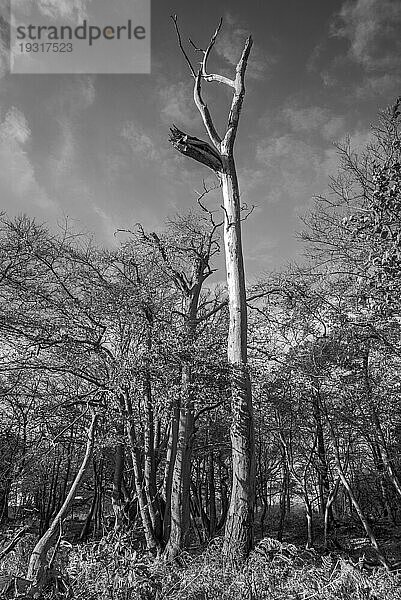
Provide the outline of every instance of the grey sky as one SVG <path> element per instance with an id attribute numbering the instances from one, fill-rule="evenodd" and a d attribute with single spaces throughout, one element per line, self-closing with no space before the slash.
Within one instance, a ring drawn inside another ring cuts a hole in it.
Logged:
<path id="1" fill-rule="evenodd" d="M 152 75 L 9 75 L 4 54 L 0 82 L 0 207 L 11 215 L 24 212 L 52 225 L 67 214 L 79 229 L 92 230 L 101 243 L 114 244 L 113 231 L 141 222 L 147 228 L 159 227 L 167 216 L 195 205 L 196 189 L 201 189 L 203 177 L 212 182 L 212 173 L 176 153 L 168 143 L 169 126 L 173 123 L 189 133 L 205 138 L 199 117 L 191 102 L 191 79 L 177 45 L 169 14 L 177 13 L 183 31 L 201 45 L 206 44 L 220 17 L 224 16 L 224 28 L 211 61 L 217 71 L 228 72 L 234 65 L 248 31 L 254 36 L 255 44 L 249 66 L 246 97 L 237 148 L 237 161 L 243 200 L 257 208 L 244 226 L 245 252 L 249 276 L 278 267 L 301 251 L 293 233 L 301 227 L 297 217 L 309 207 L 312 195 L 326 192 L 329 173 L 335 173 L 337 160 L 333 142 L 350 133 L 355 148 L 369 140 L 369 126 L 378 111 L 401 93 L 401 3 L 397 0 L 252 0 L 246 3 L 235 0 L 178 0 L 152 0 Z M 217 123 L 224 127 L 229 98 L 227 91 L 211 83 L 206 92 Z M 52 0 L 58 10 L 77 9 L 85 0 Z"/>

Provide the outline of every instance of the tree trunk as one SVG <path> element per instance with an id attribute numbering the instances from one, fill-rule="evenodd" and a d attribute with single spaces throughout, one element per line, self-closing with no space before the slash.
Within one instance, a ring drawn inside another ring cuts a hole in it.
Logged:
<path id="1" fill-rule="evenodd" d="M 137 444 L 135 428 L 130 400 L 127 396 L 126 403 L 128 415 L 127 428 L 127 436 L 130 446 L 134 477 L 134 482 L 143 529 L 148 550 L 152 552 L 159 552 L 159 542 L 155 537 L 152 522 L 150 517 L 146 494 L 144 487 L 144 481 L 140 449 Z"/>
<path id="2" fill-rule="evenodd" d="M 327 548 L 328 544 L 328 536 L 333 520 L 333 515 L 332 506 L 338 493 L 340 482 L 340 478 L 338 477 L 335 482 L 332 488 L 329 492 L 325 508 L 324 519 L 324 548 Z"/>
<path id="3" fill-rule="evenodd" d="M 277 533 L 277 537 L 278 541 L 282 542 L 285 523 L 285 519 L 287 510 L 287 500 L 289 481 L 289 475 L 287 465 L 286 457 L 283 452 L 282 473 L 282 484 L 280 496 L 280 516 L 278 529 Z"/>
<path id="4" fill-rule="evenodd" d="M 149 360 L 149 356 L 146 356 L 145 363 L 143 389 L 143 401 L 146 418 L 144 429 L 144 478 L 146 497 L 155 538 L 161 543 L 162 539 L 162 525 L 160 505 L 158 495 L 156 477 L 155 442 L 154 415 L 152 400 L 152 390 Z M 150 310 L 146 310 L 147 324 L 147 351 L 150 353 L 152 345 L 152 332 L 153 316 Z"/>
<path id="5" fill-rule="evenodd" d="M 318 473 L 319 503 L 319 509 L 321 517 L 325 514 L 326 506 L 329 494 L 330 488 L 328 477 L 328 466 L 323 431 L 321 410 L 319 400 L 317 396 L 314 393 L 312 398 L 313 406 L 314 418 L 316 425 L 317 447 L 318 465 L 317 469 Z"/>
<path id="6" fill-rule="evenodd" d="M 63 520 L 70 506 L 73 501 L 78 488 L 89 464 L 91 459 L 94 443 L 95 430 L 98 416 L 94 414 L 88 431 L 86 449 L 84 457 L 79 470 L 72 484 L 69 492 L 62 506 L 48 529 L 38 542 L 32 552 L 29 562 L 27 575 L 27 579 L 31 580 L 34 589 L 41 590 L 46 584 L 46 558 L 49 550 L 53 543 L 54 538 L 61 526 Z"/>
<path id="7" fill-rule="evenodd" d="M 117 531 L 121 530 L 123 526 L 125 518 L 124 506 L 125 504 L 122 490 L 122 486 L 124 466 L 124 444 L 120 442 L 116 445 L 115 452 L 115 461 L 112 494 L 111 498 L 114 515 L 115 515 L 114 530 Z"/>
<path id="8" fill-rule="evenodd" d="M 210 451 L 208 458 L 208 473 L 209 509 L 209 536 L 211 539 L 215 535 L 216 529 L 216 492 L 215 485 L 214 462 L 214 456 L 213 451 Z"/>
<path id="9" fill-rule="evenodd" d="M 395 526 L 395 519 L 393 513 L 388 495 L 386 484 L 385 475 L 385 471 L 382 453 L 379 443 L 375 441 L 371 443 L 372 451 L 376 468 L 378 472 L 380 489 L 384 508 L 386 516 L 391 525 Z"/>
<path id="10" fill-rule="evenodd" d="M 329 426 L 331 431 L 334 456 L 338 475 L 344 488 L 346 490 L 352 506 L 355 510 L 363 526 L 372 546 L 376 552 L 379 560 L 386 568 L 389 568 L 389 564 L 383 552 L 378 544 L 375 536 L 365 515 L 362 510 L 350 485 L 342 467 L 337 444 L 332 430 L 331 423 Z"/>
<path id="11" fill-rule="evenodd" d="M 170 510 L 171 514 L 170 533 L 164 556 L 169 560 L 176 557 L 185 545 L 190 525 L 190 509 L 189 500 L 192 448 L 194 428 L 194 410 L 191 387 L 191 366 L 189 362 L 184 362 L 182 366 L 181 383 L 181 403 L 179 413 L 178 431 L 176 453 L 172 477 Z"/>
<path id="12" fill-rule="evenodd" d="M 173 473 L 177 448 L 179 416 L 179 405 L 177 401 L 173 407 L 172 411 L 169 435 L 163 486 L 163 493 L 165 501 L 165 505 L 163 523 L 163 539 L 166 544 L 170 536 L 171 524 L 171 497 Z"/>
<path id="13" fill-rule="evenodd" d="M 230 432 L 232 453 L 232 486 L 230 502 L 225 531 L 224 553 L 232 558 L 245 559 L 252 547 L 253 539 L 254 469 L 254 429 L 252 405 L 251 385 L 247 363 L 247 312 L 245 282 L 241 236 L 241 223 L 239 190 L 233 157 L 223 156 L 225 169 L 221 176 L 225 215 L 224 236 L 229 307 L 228 360 L 231 373 L 232 398 L 231 402 L 232 420 Z"/>
<path id="14" fill-rule="evenodd" d="M 239 189 L 234 159 L 234 148 L 245 92 L 245 76 L 248 60 L 253 42 L 251 36 L 247 39 L 232 80 L 225 76 L 207 74 L 207 60 L 221 28 L 222 20 L 203 54 L 200 69 L 196 72 L 183 47 L 176 18 L 174 18 L 179 44 L 194 78 L 194 100 L 213 146 L 173 128 L 170 140 L 177 150 L 212 169 L 219 177 L 222 189 L 224 214 L 224 238 L 229 310 L 229 329 L 227 349 L 228 361 L 231 372 L 231 405 L 232 419 L 230 432 L 232 452 L 232 489 L 226 525 L 223 552 L 227 557 L 241 561 L 247 557 L 253 542 L 254 476 L 254 431 L 251 386 L 247 362 L 247 311 L 241 235 L 241 213 Z M 233 93 L 226 132 L 222 140 L 219 136 L 207 105 L 202 99 L 202 80 L 219 82 L 233 89 Z"/>

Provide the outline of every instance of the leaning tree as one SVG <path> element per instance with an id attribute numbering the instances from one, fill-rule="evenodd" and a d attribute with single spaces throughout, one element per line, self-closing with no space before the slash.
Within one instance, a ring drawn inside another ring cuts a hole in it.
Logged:
<path id="1" fill-rule="evenodd" d="M 173 19 L 175 25 L 179 46 L 194 78 L 193 97 L 202 119 L 211 144 L 184 133 L 174 126 L 171 130 L 170 141 L 179 152 L 212 169 L 219 179 L 223 197 L 224 223 L 224 239 L 229 309 L 228 358 L 231 374 L 231 404 L 232 412 L 231 435 L 232 457 L 232 490 L 225 534 L 224 554 L 241 559 L 246 557 L 252 545 L 253 506 L 254 500 L 254 433 L 251 386 L 247 362 L 247 312 L 244 268 L 241 235 L 241 207 L 239 187 L 234 157 L 234 148 L 245 92 L 245 75 L 252 44 L 252 37 L 247 38 L 233 79 L 219 74 L 207 73 L 207 63 L 222 25 L 221 20 L 206 49 L 199 48 L 191 42 L 194 49 L 202 58 L 199 67 L 195 68 L 183 45 L 176 15 Z M 233 92 L 227 127 L 224 136 L 220 136 L 214 124 L 210 111 L 202 96 L 202 82 L 216 82 L 232 88 Z"/>

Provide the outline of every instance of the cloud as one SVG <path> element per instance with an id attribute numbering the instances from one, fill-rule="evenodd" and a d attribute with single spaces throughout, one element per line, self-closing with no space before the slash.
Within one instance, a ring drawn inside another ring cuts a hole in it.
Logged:
<path id="1" fill-rule="evenodd" d="M 56 187 L 73 176 L 74 168 L 79 148 L 80 126 L 80 118 L 83 112 L 89 108 L 94 103 L 96 95 L 94 80 L 93 76 L 83 76 L 79 75 L 62 79 L 56 93 L 48 99 L 47 104 L 48 112 L 59 125 L 59 142 L 56 149 L 49 157 L 50 173 L 50 179 Z"/>
<path id="2" fill-rule="evenodd" d="M 113 245 L 117 245 L 117 240 L 115 234 L 118 228 L 112 216 L 105 211 L 99 206 L 94 202 L 90 202 L 90 205 L 94 213 L 99 217 L 101 224 L 103 230 L 109 243 Z"/>
<path id="3" fill-rule="evenodd" d="M 349 56 L 368 71 L 400 71 L 401 43 L 401 3 L 397 0 L 347 0 L 343 5 L 336 21 L 333 25 L 332 31 L 334 35 L 348 39 L 350 43 Z"/>
<path id="4" fill-rule="evenodd" d="M 307 105 L 293 101 L 286 104 L 279 110 L 273 114 L 267 113 L 263 120 L 265 128 L 270 136 L 275 137 L 285 134 L 294 134 L 299 139 L 310 142 L 312 141 L 316 146 L 326 147 L 328 142 L 334 142 L 345 137 L 348 131 L 345 117 L 336 113 L 332 110 L 325 106 L 313 105 Z"/>
<path id="5" fill-rule="evenodd" d="M 133 121 L 129 121 L 124 124 L 121 134 L 123 138 L 127 141 L 133 153 L 138 156 L 146 160 L 151 160 L 153 161 L 160 160 L 161 156 L 160 151 L 152 139 L 137 125 Z"/>
<path id="6" fill-rule="evenodd" d="M 247 30 L 238 24 L 235 18 L 232 14 L 227 14 L 225 18 L 223 28 L 218 37 L 215 46 L 216 53 L 232 66 L 236 66 L 241 56 L 244 46 L 245 41 L 249 34 Z M 262 79 L 266 77 L 266 72 L 270 70 L 277 61 L 276 57 L 272 55 L 268 55 L 258 45 L 254 43 L 251 53 L 247 69 L 247 76 L 253 79 Z"/>
<path id="7" fill-rule="evenodd" d="M 44 16 L 54 20 L 61 19 L 74 23 L 78 23 L 88 16 L 87 8 L 92 0 L 36 0 L 34 8 Z M 13 0 L 13 10 L 22 13 L 30 14 L 32 8 L 32 0 Z"/>
<path id="8" fill-rule="evenodd" d="M 45 191 L 37 180 L 35 170 L 27 151 L 27 146 L 31 137 L 31 132 L 24 114 L 15 107 L 11 107 L 0 122 L 0 162 L 2 167 L 0 174 L 0 189 L 3 200 L 10 202 L 14 201 L 18 203 L 22 201 L 32 204 L 42 209 L 47 209 L 56 205 L 50 200 Z"/>
<path id="9" fill-rule="evenodd" d="M 287 123 L 293 132 L 300 133 L 307 133 L 316 132 L 325 140 L 332 141 L 337 139 L 345 134 L 345 126 L 344 117 L 333 115 L 329 109 L 318 106 L 312 106 L 304 107 L 289 105 L 282 110 L 281 119 Z"/>
<path id="10" fill-rule="evenodd" d="M 328 178 L 333 171 L 337 162 L 334 158 L 335 151 L 331 148 L 322 150 L 318 147 L 299 139 L 293 134 L 282 134 L 258 145 L 256 157 L 258 161 L 265 165 L 274 182 L 272 200 L 279 200 L 284 196 L 293 201 L 300 197 L 304 200 L 311 195 L 322 191 L 322 187 L 326 187 Z"/>
<path id="11" fill-rule="evenodd" d="M 198 124 L 199 117 L 193 101 L 193 90 L 190 82 L 187 81 L 165 86 L 160 88 L 159 92 L 159 96 L 161 104 L 161 114 L 163 118 L 167 123 L 172 124 L 183 125 L 192 128 Z"/>
<path id="12" fill-rule="evenodd" d="M 360 99 L 368 99 L 381 97 L 387 101 L 394 96 L 398 95 L 401 88 L 401 74 L 392 74 L 386 73 L 379 75 L 370 75 L 364 78 L 362 82 L 355 87 L 355 95 Z"/>
<path id="13" fill-rule="evenodd" d="M 76 154 L 76 143 L 74 131 L 71 121 L 65 118 L 61 118 L 59 119 L 61 143 L 55 156 L 50 158 L 54 166 L 53 171 L 54 178 L 58 179 L 62 176 L 67 175 L 67 176 L 71 175 Z"/>
<path id="14" fill-rule="evenodd" d="M 175 186 L 179 183 L 191 181 L 193 174 L 190 161 L 175 151 L 168 142 L 155 131 L 146 133 L 141 125 L 131 120 L 124 123 L 121 132 L 121 138 L 126 142 L 123 147 L 117 148 L 108 159 L 108 173 L 110 178 L 114 179 L 127 170 L 131 172 L 133 163 L 141 168 L 157 169 L 158 174 L 162 176 L 169 188 L 174 181 Z"/>
<path id="15" fill-rule="evenodd" d="M 55 94 L 48 99 L 47 106 L 50 112 L 58 118 L 73 118 L 83 111 L 90 107 L 94 102 L 96 97 L 95 78 L 93 75 L 69 75 L 71 76 L 61 78 L 60 83 Z"/>

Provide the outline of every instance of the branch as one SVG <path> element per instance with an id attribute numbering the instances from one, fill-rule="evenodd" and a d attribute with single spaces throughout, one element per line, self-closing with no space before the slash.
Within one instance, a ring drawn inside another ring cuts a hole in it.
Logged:
<path id="1" fill-rule="evenodd" d="M 224 401 L 220 401 L 220 402 L 204 407 L 198 411 L 194 417 L 194 422 L 196 422 L 203 413 L 210 411 L 223 405 L 224 403 Z"/>
<path id="2" fill-rule="evenodd" d="M 30 528 L 29 526 L 25 526 L 17 532 L 17 533 L 14 537 L 9 543 L 2 551 L 0 554 L 0 560 L 2 560 L 8 553 L 12 551 L 17 544 L 20 539 L 28 532 Z"/>
<path id="3" fill-rule="evenodd" d="M 210 318 L 212 316 L 228 305 L 228 298 L 227 298 L 216 306 L 205 315 L 197 319 L 197 323 L 199 324 Z"/>
<path id="4" fill-rule="evenodd" d="M 228 124 L 228 128 L 222 144 L 230 149 L 233 147 L 238 127 L 239 119 L 245 93 L 245 74 L 250 53 L 253 43 L 252 37 L 250 35 L 246 41 L 241 57 L 236 67 L 235 90 L 229 115 Z"/>
<path id="5" fill-rule="evenodd" d="M 174 126 L 170 129 L 171 133 L 169 140 L 172 144 L 174 148 L 184 155 L 194 159 L 217 173 L 221 171 L 223 167 L 220 154 L 208 143 L 197 138 L 186 134 Z"/>
<path id="6" fill-rule="evenodd" d="M 198 72 L 196 76 L 193 95 L 195 104 L 200 112 L 205 127 L 210 139 L 216 148 L 220 151 L 221 142 L 222 140 L 215 127 L 209 110 L 206 103 L 203 100 L 201 93 L 202 67 Z"/>
<path id="7" fill-rule="evenodd" d="M 194 78 L 196 78 L 196 73 L 188 56 L 183 46 L 180 33 L 178 26 L 178 20 L 177 15 L 171 15 L 171 19 L 173 20 L 177 36 L 179 46 L 182 53 L 187 63 Z"/>
<path id="8" fill-rule="evenodd" d="M 207 48 L 204 52 L 204 57 L 202 62 L 201 69 L 202 77 L 207 81 L 214 81 L 222 83 L 231 87 L 235 89 L 235 81 L 228 78 L 224 76 L 217 74 L 207 74 L 207 62 L 211 51 L 214 45 L 221 28 L 223 20 L 221 18 L 218 26 Z M 196 48 L 197 52 L 201 49 Z"/>

